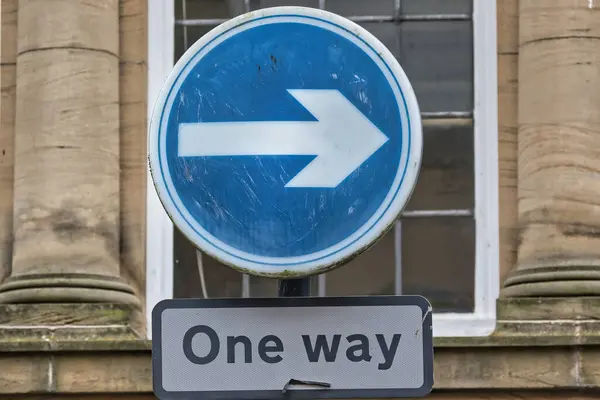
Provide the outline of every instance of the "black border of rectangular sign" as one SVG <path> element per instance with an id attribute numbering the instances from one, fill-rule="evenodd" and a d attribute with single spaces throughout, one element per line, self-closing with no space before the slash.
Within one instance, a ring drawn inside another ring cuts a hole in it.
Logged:
<path id="1" fill-rule="evenodd" d="M 422 296 L 406 295 L 402 296 L 332 297 L 249 298 L 229 299 L 180 299 L 164 300 L 158 303 L 152 311 L 152 366 L 154 394 L 161 400 L 205 399 L 210 400 L 268 400 L 277 399 L 294 400 L 368 398 L 423 397 L 431 392 L 433 385 L 433 352 L 432 309 L 430 303 Z M 416 305 L 420 307 L 423 313 L 424 381 L 420 388 L 408 389 L 329 389 L 289 390 L 284 393 L 280 390 L 248 391 L 209 391 L 167 392 L 162 386 L 161 319 L 163 311 L 167 309 L 206 308 L 248 308 L 255 307 L 268 308 L 281 307 L 384 306 L 396 306 Z"/>

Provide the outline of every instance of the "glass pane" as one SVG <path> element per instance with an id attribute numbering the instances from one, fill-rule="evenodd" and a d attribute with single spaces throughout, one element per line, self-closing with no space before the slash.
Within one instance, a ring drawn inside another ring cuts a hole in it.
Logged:
<path id="1" fill-rule="evenodd" d="M 277 280 L 275 279 L 264 278 L 260 277 L 251 276 L 249 277 L 250 289 L 250 297 L 277 297 L 278 289 Z"/>
<path id="2" fill-rule="evenodd" d="M 473 107 L 473 38 L 471 21 L 441 21 L 437 22 L 405 22 L 400 25 L 400 51 L 399 60 L 412 84 L 417 95 L 421 111 L 471 111 Z"/>
<path id="3" fill-rule="evenodd" d="M 372 0 L 368 1 L 360 0 L 326 0 L 326 10 L 330 11 L 343 16 L 355 16 L 372 15 L 383 16 L 381 15 L 393 16 L 395 11 L 395 0 Z"/>
<path id="4" fill-rule="evenodd" d="M 472 14 L 472 0 L 401 0 L 397 2 L 400 6 L 400 13 L 407 15 L 423 14 L 427 15 L 438 14 Z M 390 16 L 395 15 L 396 0 L 326 0 L 326 10 L 345 16 L 385 15 Z"/>
<path id="5" fill-rule="evenodd" d="M 252 0 L 251 4 L 253 10 L 261 8 L 273 7 L 278 6 L 302 6 L 307 7 L 318 8 L 318 0 Z"/>
<path id="6" fill-rule="evenodd" d="M 178 20 L 203 20 L 226 19 L 242 14 L 246 11 L 244 0 L 175 0 L 175 18 Z M 215 27 L 216 25 L 189 26 L 175 25 L 175 42 L 174 46 L 175 56 L 175 60 L 179 59 L 186 49 L 185 45 L 186 43 L 184 32 L 187 33 L 187 46 L 188 48 L 201 37 Z M 184 16 L 183 7 L 184 1 L 186 7 Z"/>
<path id="7" fill-rule="evenodd" d="M 175 62 L 181 57 L 186 50 L 190 47 L 201 37 L 216 26 L 192 26 L 184 27 L 176 24 L 174 36 L 175 34 L 174 52 Z M 185 46 L 186 42 L 184 39 L 184 29 L 187 29 L 187 48 Z"/>
<path id="8" fill-rule="evenodd" d="M 424 146 L 422 163 L 416 187 L 406 210 L 458 209 L 474 209 L 474 137 L 472 125 L 466 126 L 428 126 L 425 120 L 424 133 Z"/>
<path id="9" fill-rule="evenodd" d="M 276 279 L 264 278 L 260 277 L 250 276 L 250 297 L 278 297 L 278 289 L 279 281 Z M 310 283 L 310 296 L 318 296 L 318 276 L 309 277 Z"/>
<path id="10" fill-rule="evenodd" d="M 343 16 L 384 15 L 390 16 L 395 14 L 396 0 L 372 0 L 368 1 L 362 0 L 326 0 L 326 9 Z M 472 11 L 472 0 L 398 0 L 401 14 L 425 14 L 429 15 L 434 14 L 470 14 Z"/>
<path id="11" fill-rule="evenodd" d="M 395 269 L 394 234 L 393 229 L 378 242 L 370 249 L 345 265 L 338 268 L 327 274 L 326 279 L 326 296 L 371 295 L 393 295 L 395 292 Z"/>
<path id="12" fill-rule="evenodd" d="M 432 303 L 435 312 L 472 312 L 474 305 L 475 247 L 475 232 L 474 219 L 466 217 L 441 217 L 437 218 L 402 219 L 401 223 L 402 265 L 402 274 L 403 294 L 416 294 L 424 296 Z"/>
<path id="13" fill-rule="evenodd" d="M 397 24 L 389 22 L 385 23 L 362 23 L 361 25 L 381 40 L 392 53 L 396 56 L 411 82 L 416 93 L 421 111 L 471 111 L 473 107 L 473 65 L 472 25 L 470 21 L 412 22 Z"/>
<path id="14" fill-rule="evenodd" d="M 175 0 L 175 19 L 183 19 L 183 3 L 185 2 L 186 19 L 204 19 L 227 18 L 245 13 L 245 7 L 244 0 Z"/>
<path id="15" fill-rule="evenodd" d="M 190 242 L 181 234 L 177 228 L 174 228 L 174 298 L 189 298 L 193 297 L 200 298 L 204 297 L 202 290 L 198 265 L 196 255 L 196 250 Z M 241 297 L 242 293 L 242 274 L 220 263 L 210 256 L 202 254 L 202 263 L 206 285 L 206 291 L 209 298 L 228 297 Z"/>
<path id="16" fill-rule="evenodd" d="M 403 14 L 472 14 L 472 6 L 473 0 L 401 0 L 402 7 L 401 10 Z"/>

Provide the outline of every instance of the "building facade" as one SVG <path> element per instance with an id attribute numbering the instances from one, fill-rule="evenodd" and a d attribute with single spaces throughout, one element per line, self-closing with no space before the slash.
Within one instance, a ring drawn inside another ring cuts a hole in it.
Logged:
<path id="1" fill-rule="evenodd" d="M 421 107 L 424 130 L 424 159 L 416 191 L 397 225 L 369 251 L 345 266 L 313 279 L 313 295 L 424 294 L 434 305 L 435 383 L 431 399 L 588 399 L 600 397 L 600 296 L 600 10 L 596 0 L 141 0 L 1 0 L 0 201 L 0 399 L 153 399 L 148 313 L 160 299 L 175 297 L 250 297 L 275 295 L 276 281 L 241 275 L 194 249 L 173 226 L 158 201 L 147 170 L 147 122 L 159 90 L 175 62 L 192 43 L 217 24 L 245 12 L 274 5 L 300 5 L 327 9 L 356 21 L 380 39 L 399 60 L 412 83 Z"/>

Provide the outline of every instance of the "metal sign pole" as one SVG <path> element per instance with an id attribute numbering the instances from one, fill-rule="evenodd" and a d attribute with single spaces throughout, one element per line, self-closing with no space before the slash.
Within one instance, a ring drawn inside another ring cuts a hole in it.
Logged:
<path id="1" fill-rule="evenodd" d="M 288 279 L 278 281 L 278 297 L 310 297 L 310 277 L 306 278 Z M 332 385 L 327 382 L 321 382 L 301 380 L 291 378 L 282 389 L 282 394 L 284 394 L 294 385 L 303 385 L 316 386 L 324 388 L 328 388 Z"/>
<path id="2" fill-rule="evenodd" d="M 310 297 L 310 278 L 298 278 L 300 279 L 295 279 L 279 280 L 278 285 L 278 297 Z"/>

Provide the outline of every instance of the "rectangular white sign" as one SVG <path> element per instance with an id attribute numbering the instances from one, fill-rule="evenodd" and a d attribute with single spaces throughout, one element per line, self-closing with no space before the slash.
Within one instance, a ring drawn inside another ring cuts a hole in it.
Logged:
<path id="1" fill-rule="evenodd" d="M 373 296 L 375 297 L 235 299 L 193 299 L 167 300 L 158 304 L 153 311 L 153 368 L 154 390 L 159 399 L 280 399 L 420 397 L 429 393 L 433 384 L 433 358 L 431 305 L 421 296 Z"/>

